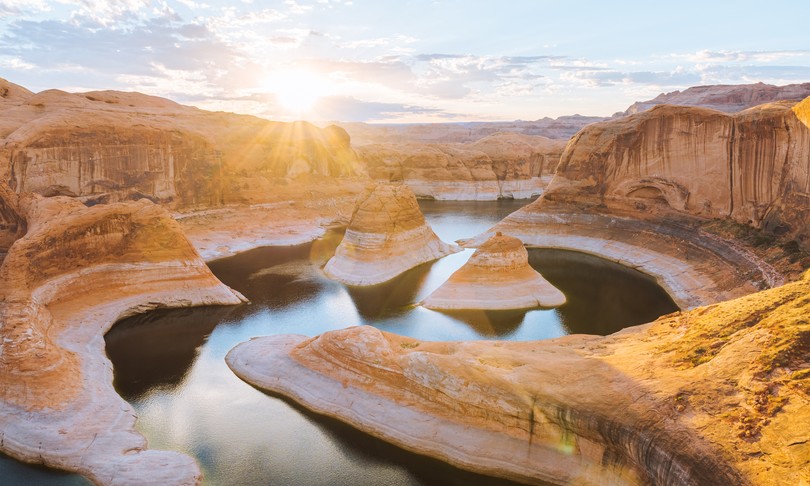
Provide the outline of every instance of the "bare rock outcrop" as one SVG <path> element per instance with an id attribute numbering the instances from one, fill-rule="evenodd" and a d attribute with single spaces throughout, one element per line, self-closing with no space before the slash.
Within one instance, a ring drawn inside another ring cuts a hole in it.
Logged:
<path id="1" fill-rule="evenodd" d="M 387 281 L 413 267 L 461 250 L 457 246 L 442 242 L 430 228 L 420 210 L 413 192 L 408 186 L 380 184 L 373 188 L 367 196 L 361 199 L 352 217 L 345 235 L 334 256 L 327 263 L 324 270 L 328 277 L 349 285 L 373 285 Z"/>
<path id="2" fill-rule="evenodd" d="M 501 132 L 482 138 L 472 143 L 454 144 L 376 144 L 357 147 L 358 157 L 365 163 L 370 176 L 378 181 L 403 182 L 411 187 L 417 196 L 442 200 L 494 200 L 502 198 L 524 199 L 540 195 L 550 180 L 565 146 L 565 141 L 505 132 Z"/>
<path id="3" fill-rule="evenodd" d="M 631 328 L 607 337 L 576 335 L 540 342 L 423 342 L 362 326 L 332 332 L 313 338 L 289 335 L 258 338 L 233 348 L 225 360 L 242 379 L 264 390 L 282 394 L 319 413 L 334 417 L 377 437 L 467 469 L 526 482 L 549 481 L 558 484 L 802 484 L 810 481 L 810 365 L 809 271 L 801 281 L 693 311 L 665 316 L 650 324 Z"/>
<path id="4" fill-rule="evenodd" d="M 628 207 L 656 213 L 672 212 L 708 218 L 726 218 L 779 234 L 788 234 L 805 244 L 810 243 L 810 129 L 797 115 L 807 101 L 794 109 L 794 103 L 778 103 L 763 105 L 732 115 L 702 108 L 662 105 L 636 115 L 591 125 L 575 136 L 566 148 L 557 171 L 545 194 L 547 199 L 582 205 L 601 205 L 609 207 Z"/>
<path id="5" fill-rule="evenodd" d="M 46 195 L 68 195 L 89 203 L 101 203 L 145 197 L 175 207 L 209 207 L 232 203 L 264 203 L 278 185 L 314 177 L 348 177 L 364 173 L 349 144 L 348 134 L 339 127 L 318 128 L 306 122 L 287 123 L 273 122 L 250 116 L 206 111 L 143 94 L 109 91 L 78 93 L 49 90 L 35 94 L 1 79 L 0 92 L 8 92 L 0 106 L 0 177 L 17 192 L 34 192 Z"/>
<path id="6" fill-rule="evenodd" d="M 81 473 L 99 484 L 196 484 L 200 479 L 200 469 L 190 457 L 174 452 L 146 450 L 146 439 L 134 431 L 135 415 L 130 405 L 120 398 L 112 386 L 112 368 L 105 354 L 103 334 L 120 318 L 159 307 L 225 304 L 238 304 L 244 299 L 213 276 L 166 210 L 146 200 L 87 207 L 75 199 L 64 197 L 45 198 L 28 193 L 19 196 L 16 208 L 8 208 L 6 198 L 0 199 L 4 215 L 13 210 L 25 223 L 25 232 L 13 243 L 0 267 L 0 404 L 0 450 L 17 459 Z"/>
<path id="7" fill-rule="evenodd" d="M 651 100 L 637 102 L 630 106 L 622 115 L 630 115 L 645 111 L 662 104 L 703 107 L 729 113 L 735 113 L 758 105 L 785 100 L 798 101 L 810 96 L 810 83 L 795 84 L 780 86 L 761 83 L 734 85 L 712 85 L 691 87 L 683 91 L 675 91 L 668 93 L 663 93 Z"/>
<path id="8" fill-rule="evenodd" d="M 462 268 L 453 273 L 448 280 L 426 298 L 421 304 L 428 308 L 440 310 L 471 309 L 500 310 L 540 307 L 554 307 L 564 304 L 566 300 L 565 295 L 546 280 L 528 264 L 528 253 L 519 239 L 498 233 L 478 247 Z"/>
<path id="9" fill-rule="evenodd" d="M 474 122 L 381 125 L 362 123 L 340 123 L 348 132 L 357 145 L 373 144 L 392 144 L 415 143 L 423 144 L 442 143 L 471 143 L 496 133 L 507 132 L 523 135 L 544 137 L 552 139 L 567 140 L 587 124 L 607 120 L 607 117 L 587 116 L 576 114 L 554 118 L 546 117 L 532 121 L 490 122 Z"/>

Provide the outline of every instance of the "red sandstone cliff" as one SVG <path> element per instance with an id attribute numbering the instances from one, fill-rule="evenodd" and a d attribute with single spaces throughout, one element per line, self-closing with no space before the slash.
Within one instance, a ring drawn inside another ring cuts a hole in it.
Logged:
<path id="1" fill-rule="evenodd" d="M 34 192 L 46 195 L 70 195 L 89 203 L 107 202 L 144 197 L 176 206 L 208 206 L 231 202 L 262 202 L 276 183 L 308 176 L 349 176 L 361 172 L 345 131 L 338 127 L 318 128 L 305 122 L 287 123 L 272 122 L 251 116 L 201 110 L 143 94 L 108 91 L 73 94 L 51 89 L 35 94 L 0 78 L 0 177 L 17 192 Z"/>
<path id="2" fill-rule="evenodd" d="M 727 218 L 780 234 L 788 234 L 806 243 L 810 237 L 810 127 L 797 114 L 806 113 L 810 98 L 796 105 L 789 102 L 766 104 L 731 115 L 703 108 L 662 105 L 636 115 L 592 125 L 584 129 L 571 140 L 562 156 L 557 173 L 547 189 L 546 196 L 549 200 L 585 204 L 597 204 L 652 212 L 674 210 L 680 213 L 712 218 Z"/>

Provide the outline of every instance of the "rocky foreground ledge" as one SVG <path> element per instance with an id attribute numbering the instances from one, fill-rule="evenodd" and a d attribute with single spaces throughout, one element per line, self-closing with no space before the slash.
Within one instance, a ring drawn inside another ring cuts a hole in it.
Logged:
<path id="1" fill-rule="evenodd" d="M 236 374 L 256 387 L 287 396 L 311 410 L 342 420 L 368 433 L 415 452 L 432 456 L 469 470 L 528 482 L 549 481 L 560 484 L 807 484 L 810 480 L 810 323 L 810 271 L 802 280 L 727 302 L 672 315 L 605 337 L 577 335 L 542 342 L 423 342 L 363 326 L 330 332 L 314 338 L 287 335 L 253 339 L 234 348 L 225 359 Z"/>
<path id="2" fill-rule="evenodd" d="M 0 346 L 0 451 L 19 460 L 77 472 L 100 484 L 198 484 L 202 474 L 192 458 L 176 452 L 147 450 L 146 439 L 134 430 L 135 411 L 114 391 L 112 366 L 105 354 L 104 334 L 118 319 L 155 308 L 240 303 L 244 299 L 216 279 L 183 234 L 179 226 L 164 209 L 145 200 L 87 207 L 77 200 L 64 197 L 44 198 L 31 194 L 20 196 L 0 187 L 0 205 L 4 213 L 15 217 L 21 237 L 12 245 L 0 268 L 0 330 L 5 338 Z"/>

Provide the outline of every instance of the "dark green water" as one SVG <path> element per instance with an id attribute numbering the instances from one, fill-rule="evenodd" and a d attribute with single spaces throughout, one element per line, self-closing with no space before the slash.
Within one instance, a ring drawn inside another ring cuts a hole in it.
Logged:
<path id="1" fill-rule="evenodd" d="M 240 306 L 159 311 L 121 321 L 107 335 L 107 351 L 115 367 L 116 389 L 137 409 L 140 431 L 148 438 L 150 447 L 178 450 L 194 456 L 203 468 L 206 484 L 364 485 L 511 484 L 468 473 L 404 451 L 362 434 L 340 423 L 311 414 L 282 399 L 265 395 L 236 378 L 224 363 L 224 355 L 235 345 L 256 336 L 283 333 L 312 335 L 361 323 L 424 340 L 504 339 L 511 340 L 549 339 L 571 333 L 609 334 L 629 325 L 644 323 L 677 309 L 667 295 L 649 278 L 633 270 L 584 254 L 550 250 L 530 250 L 530 263 L 566 294 L 569 303 L 557 309 L 510 312 L 477 312 L 439 313 L 415 306 L 469 258 L 469 250 L 417 268 L 385 284 L 365 289 L 347 287 L 324 278 L 320 269 L 340 239 L 337 234 L 309 246 L 258 249 L 209 264 L 220 280 L 244 293 L 252 303 Z M 420 204 L 435 232 L 445 241 L 474 236 L 523 205 L 513 201 L 477 203 L 425 201 Z M 75 484 L 76 475 L 57 475 L 0 459 L 0 483 L 17 484 Z"/>

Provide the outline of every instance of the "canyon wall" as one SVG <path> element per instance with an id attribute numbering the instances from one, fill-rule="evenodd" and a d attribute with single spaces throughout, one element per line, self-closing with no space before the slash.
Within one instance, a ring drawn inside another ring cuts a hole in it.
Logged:
<path id="1" fill-rule="evenodd" d="M 418 197 L 451 200 L 493 200 L 501 198 L 511 198 L 524 199 L 541 194 L 553 174 L 565 145 L 564 141 L 513 133 L 504 132 L 491 135 L 471 143 L 455 144 L 377 144 L 360 146 L 356 148 L 359 159 L 366 165 L 369 175 L 374 179 L 382 181 L 403 182 L 410 186 Z"/>
<path id="2" fill-rule="evenodd" d="M 140 94 L 109 91 L 74 94 L 53 90 L 34 94 L 0 78 L 0 88 L 8 93 L 0 103 L 0 177 L 16 191 L 77 197 L 90 204 L 144 197 L 178 207 L 215 205 L 266 201 L 276 185 L 319 177 L 348 177 L 362 174 L 346 132 L 335 125 L 322 129 L 305 122 L 287 123 L 272 122 L 249 116 L 199 110 L 163 99 Z"/>
<path id="3" fill-rule="evenodd" d="M 732 115 L 702 108 L 662 105 L 636 115 L 591 125 L 576 135 L 566 148 L 555 176 L 544 195 L 549 201 L 629 209 L 641 212 L 663 213 L 671 212 L 709 218 L 727 218 L 781 235 L 788 235 L 807 245 L 810 237 L 810 128 L 796 114 L 805 111 L 810 99 L 798 104 L 783 102 L 763 105 Z"/>

